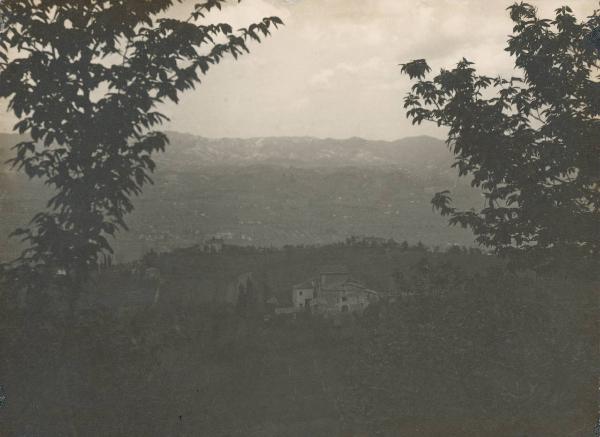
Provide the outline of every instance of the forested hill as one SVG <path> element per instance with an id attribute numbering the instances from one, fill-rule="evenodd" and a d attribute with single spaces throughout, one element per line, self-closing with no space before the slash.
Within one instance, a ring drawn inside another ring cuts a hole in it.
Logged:
<path id="1" fill-rule="evenodd" d="M 434 192 L 449 188 L 455 192 L 458 201 L 466 205 L 479 204 L 481 197 L 464 182 L 458 183 L 455 170 L 450 168 L 451 155 L 442 141 L 429 137 L 416 137 L 390 142 L 353 138 L 345 140 L 306 138 L 209 139 L 170 132 L 171 143 L 165 154 L 158 155 L 154 186 L 148 186 L 142 196 L 135 200 L 136 210 L 129 218 L 130 232 L 121 234 L 116 243 L 118 262 L 134 259 L 151 249 L 161 250 L 192 245 L 211 235 L 221 234 L 236 244 L 268 245 L 303 244 L 321 244 L 341 240 L 352 235 L 369 235 L 443 246 L 450 243 L 471 244 L 472 236 L 465 231 L 448 227 L 445 220 L 432 212 L 430 201 Z M 14 255 L 18 249 L 16 241 L 6 242 L 7 234 L 18 226 L 24 226 L 50 195 L 42 184 L 10 171 L 5 166 L 0 174 L 1 248 L 0 259 Z M 0 153 L 4 162 L 11 154 L 9 148 L 17 142 L 18 136 L 0 135 Z"/>

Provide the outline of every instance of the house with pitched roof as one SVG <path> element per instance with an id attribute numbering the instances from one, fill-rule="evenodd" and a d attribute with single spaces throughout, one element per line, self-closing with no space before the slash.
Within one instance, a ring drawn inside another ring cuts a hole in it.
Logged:
<path id="1" fill-rule="evenodd" d="M 294 286 L 292 290 L 292 301 L 295 308 L 308 310 L 314 313 L 329 315 L 340 313 L 362 313 L 369 304 L 378 300 L 377 292 L 369 289 L 359 281 L 353 279 L 345 266 L 336 265 L 321 267 L 317 278 Z"/>
<path id="2" fill-rule="evenodd" d="M 316 280 L 310 280 L 293 286 L 292 291 L 292 298 L 293 306 L 297 308 L 309 308 L 313 303 L 313 299 L 315 298 L 316 290 Z"/>

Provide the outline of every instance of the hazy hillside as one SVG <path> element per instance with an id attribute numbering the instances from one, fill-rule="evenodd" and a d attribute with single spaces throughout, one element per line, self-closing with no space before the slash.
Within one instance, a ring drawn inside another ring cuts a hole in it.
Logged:
<path id="1" fill-rule="evenodd" d="M 471 244 L 472 236 L 461 230 L 447 227 L 445 220 L 431 211 L 430 200 L 435 191 L 452 187 L 462 204 L 477 203 L 480 196 L 462 182 L 458 186 L 454 170 L 450 168 L 450 155 L 442 141 L 429 137 L 416 137 L 390 142 L 357 139 L 339 140 L 308 138 L 210 139 L 170 132 L 171 144 L 165 154 L 157 158 L 158 165 L 154 186 L 147 187 L 143 196 L 136 200 L 136 210 L 129 219 L 131 232 L 121 234 L 116 244 L 118 261 L 130 260 L 153 248 L 160 250 L 194 244 L 207 236 L 220 233 L 238 244 L 274 245 L 327 243 L 362 234 L 440 245 L 450 243 Z M 44 202 L 50 194 L 40 183 L 5 169 L 0 174 L 0 199 L 2 247 L 0 258 L 16 254 L 17 241 L 6 241 L 5 236 L 17 226 L 22 226 Z M 0 151 L 4 160 L 10 155 L 6 150 L 18 140 L 16 136 L 0 135 Z"/>
<path id="2" fill-rule="evenodd" d="M 335 167 L 392 167 L 401 168 L 411 173 L 417 170 L 419 174 L 441 172 L 453 176 L 455 172 L 450 169 L 451 155 L 443 141 L 432 137 L 425 136 L 409 137 L 394 141 L 373 141 L 355 137 L 347 139 L 322 139 L 311 137 L 272 137 L 241 139 L 237 138 L 228 138 L 212 139 L 175 132 L 168 132 L 170 143 L 165 153 L 157 156 L 157 161 L 162 164 L 162 170 L 179 171 L 193 169 L 200 167 L 265 165 L 306 168 Z M 17 135 L 0 133 L 0 158 L 2 162 L 13 156 L 10 148 L 23 138 Z M 9 170 L 5 165 L 0 171 L 5 172 Z"/>
<path id="3" fill-rule="evenodd" d="M 451 158 L 443 141 L 427 136 L 412 137 L 394 141 L 371 141 L 360 138 L 338 139 L 321 139 L 310 137 L 275 137 L 240 139 L 233 138 L 211 139 L 178 133 L 170 132 L 172 150 L 163 157 L 163 161 L 181 166 L 194 165 L 237 165 L 266 164 L 301 167 L 388 166 L 398 166 L 413 170 L 418 169 L 435 168 L 449 169 Z"/>

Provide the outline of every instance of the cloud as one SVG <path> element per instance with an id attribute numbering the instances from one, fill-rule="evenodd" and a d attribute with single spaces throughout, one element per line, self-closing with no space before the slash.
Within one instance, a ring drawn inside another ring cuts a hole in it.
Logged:
<path id="1" fill-rule="evenodd" d="M 444 135 L 433 125 L 412 126 L 406 118 L 401 102 L 411 83 L 401 73 L 397 64 L 425 57 L 433 68 L 451 67 L 464 56 L 473 61 L 481 73 L 512 75 L 512 61 L 504 49 L 512 27 L 506 8 L 512 0 L 245 0 L 238 5 L 236 0 L 209 19 L 230 22 L 236 27 L 242 27 L 265 16 L 279 15 L 287 24 L 260 44 L 250 43 L 251 53 L 237 61 L 226 60 L 211 70 L 196 91 L 186 94 L 179 105 L 165 105 L 164 110 L 173 119 L 168 128 L 214 137 L 230 136 L 311 135 L 326 137 L 343 137 L 358 136 L 387 139 L 420 134 Z M 577 16 L 583 18 L 599 7 L 597 0 L 570 1 Z M 541 15 L 551 18 L 555 9 L 566 0 L 537 0 Z M 189 13 L 194 2 L 186 0 L 171 12 L 182 17 Z"/>
<path id="2" fill-rule="evenodd" d="M 333 77 L 334 77 L 336 73 L 334 69 L 328 68 L 320 71 L 311 77 L 310 82 L 313 85 L 328 85 Z"/>
<path id="3" fill-rule="evenodd" d="M 381 70 L 385 68 L 383 59 L 376 57 L 372 57 L 365 61 L 359 60 L 346 61 L 337 64 L 329 68 L 325 68 L 320 70 L 311 77 L 309 81 L 311 85 L 318 86 L 327 86 L 329 87 L 338 85 L 348 80 L 361 80 L 367 78 L 370 80 L 376 80 Z"/>
<path id="4" fill-rule="evenodd" d="M 228 62 L 211 71 L 204 84 L 177 107 L 172 107 L 173 128 L 213 136 L 313 135 L 325 137 L 343 137 L 358 136 L 387 139 L 423 133 L 442 136 L 442 132 L 432 125 L 412 126 L 402 107 L 402 100 L 411 82 L 400 74 L 398 63 L 425 57 L 433 68 L 451 67 L 464 56 L 473 61 L 482 73 L 512 75 L 512 62 L 504 48 L 512 27 L 506 8 L 511 1 L 449 0 L 305 0 L 290 3 L 284 0 L 244 0 L 249 9 L 235 11 L 239 21 L 254 19 L 262 14 L 284 15 L 286 26 L 262 44 L 252 46 L 252 53 L 238 62 Z M 581 0 L 573 7 L 580 18 L 592 11 L 596 5 L 595 0 Z M 541 15 L 552 16 L 553 11 L 563 0 L 538 0 Z M 228 13 L 233 14 L 237 6 L 229 9 Z"/>

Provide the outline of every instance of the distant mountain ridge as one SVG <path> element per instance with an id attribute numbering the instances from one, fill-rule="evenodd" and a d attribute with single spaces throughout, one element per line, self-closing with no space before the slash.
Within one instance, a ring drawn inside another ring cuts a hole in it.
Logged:
<path id="1" fill-rule="evenodd" d="M 229 165 L 234 166 L 264 164 L 309 168 L 320 167 L 339 167 L 386 166 L 403 167 L 408 169 L 449 168 L 452 160 L 451 155 L 443 141 L 429 136 L 417 136 L 404 138 L 393 141 L 369 140 L 357 137 L 342 139 L 307 137 L 260 137 L 243 139 L 239 138 L 210 138 L 170 131 L 166 134 L 171 142 L 165 153 L 155 155 L 156 160 L 165 164 L 180 166 L 184 168 Z M 0 133 L 0 158 L 2 162 L 11 157 L 10 147 L 23 139 L 20 135 Z"/>
<path id="2" fill-rule="evenodd" d="M 183 165 L 189 164 L 206 166 L 219 165 L 243 165 L 266 164 L 301 167 L 388 166 L 394 166 L 410 168 L 449 168 L 452 160 L 451 155 L 443 141 L 429 136 L 408 137 L 393 141 L 369 140 L 356 137 L 341 139 L 306 137 L 261 137 L 244 139 L 238 138 L 224 138 L 216 139 L 172 132 L 166 132 L 172 144 L 159 159 Z"/>
<path id="3" fill-rule="evenodd" d="M 162 250 L 193 245 L 212 235 L 228 235 L 229 243 L 263 246 L 293 244 L 323 244 L 342 240 L 353 235 L 368 235 L 431 245 L 468 244 L 474 240 L 465 230 L 447 227 L 447 220 L 432 211 L 430 202 L 434 192 L 451 188 L 458 203 L 469 207 L 481 201 L 479 192 L 472 190 L 466 180 L 458 180 L 455 169 L 451 168 L 452 156 L 443 141 L 430 137 L 415 137 L 392 141 L 373 141 L 357 138 L 340 140 L 305 137 L 276 137 L 241 139 L 211 139 L 168 131 L 170 143 L 165 152 L 154 155 L 157 167 L 152 177 L 156 184 L 146 186 L 141 196 L 133 199 L 135 211 L 126 219 L 131 232 L 121 232 L 114 243 L 118 261 L 135 259 L 150 249 Z M 38 210 L 42 209 L 52 192 L 38 179 L 32 180 L 3 166 L 0 172 L 0 261 L 16 255 L 19 249 L 18 240 L 6 238 L 15 228 L 25 225 Z M 14 154 L 9 148 L 24 138 L 17 135 L 0 134 L 0 160 L 4 161 Z"/>

